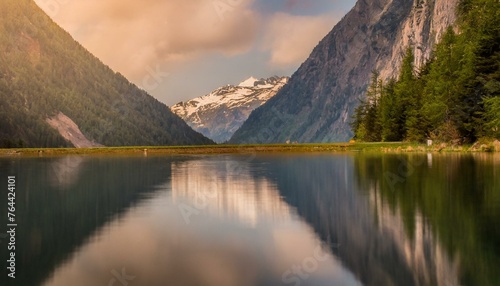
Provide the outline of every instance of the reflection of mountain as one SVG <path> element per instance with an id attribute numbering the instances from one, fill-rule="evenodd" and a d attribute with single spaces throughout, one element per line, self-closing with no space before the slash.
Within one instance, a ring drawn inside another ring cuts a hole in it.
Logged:
<path id="1" fill-rule="evenodd" d="M 370 201 L 370 206 L 374 211 L 377 222 L 379 232 L 384 234 L 384 236 L 390 240 L 394 241 L 398 253 L 402 254 L 406 265 L 413 271 L 413 280 L 419 285 L 460 285 L 458 280 L 459 274 L 459 257 L 455 257 L 455 260 L 451 260 L 445 250 L 436 239 L 431 227 L 426 221 L 425 217 L 419 212 L 414 213 L 414 223 L 413 236 L 408 235 L 407 230 L 407 226 L 402 211 L 398 206 L 395 211 L 388 203 L 384 201 L 378 187 L 369 191 Z"/>
<path id="2" fill-rule="evenodd" d="M 0 160 L 0 173 L 18 175 L 18 216 L 23 226 L 18 228 L 18 267 L 30 275 L 19 275 L 15 285 L 39 285 L 43 278 L 47 285 L 106 285 L 113 277 L 113 270 L 120 272 L 124 267 L 128 274 L 138 277 L 129 285 L 249 285 L 281 285 L 283 273 L 313 254 L 321 241 L 331 245 L 327 259 L 309 279 L 301 281 L 301 285 L 321 286 L 366 284 L 371 285 L 499 285 L 500 246 L 500 194 L 498 187 L 498 158 L 491 156 L 435 155 L 431 158 L 426 156 L 308 155 L 237 156 L 197 156 L 192 159 L 167 157 L 135 158 L 82 158 L 73 172 L 69 172 L 72 184 L 53 186 L 51 165 L 63 162 L 50 158 Z M 402 162 L 410 162 L 414 167 L 410 175 L 391 189 L 384 178 L 387 173 L 399 174 Z M 186 222 L 179 209 L 181 205 L 193 206 L 198 212 Z M 6 212 L 5 205 L 0 205 L 0 213 Z M 6 257 L 5 248 L 1 248 L 0 255 Z M 160 188 L 173 191 L 153 191 Z"/>
<path id="3" fill-rule="evenodd" d="M 275 177 L 275 182 L 288 203 L 297 208 L 300 215 L 306 219 L 325 242 L 336 245 L 332 250 L 349 269 L 366 285 L 449 285 L 457 280 L 457 265 L 450 261 L 438 244 L 432 231 L 421 218 L 414 236 L 409 235 L 406 231 L 406 223 L 401 213 L 381 202 L 376 192 L 367 196 L 355 190 L 357 184 L 353 171 L 353 158 L 349 156 L 326 156 L 322 157 L 298 156 L 296 157 L 285 157 L 280 160 L 275 160 L 269 168 L 271 177 Z M 412 216 L 419 217 L 415 212 Z"/>
<path id="4" fill-rule="evenodd" d="M 277 188 L 264 177 L 255 178 L 251 175 L 256 169 L 249 168 L 250 164 L 240 157 L 208 157 L 185 162 L 172 163 L 172 183 L 165 186 L 173 192 L 159 192 L 149 199 L 128 210 L 126 214 L 106 225 L 68 261 L 60 266 L 44 284 L 54 286 L 121 285 L 113 273 L 125 273 L 132 279 L 126 281 L 129 285 L 216 286 L 264 286 L 295 285 L 281 278 L 296 265 L 301 265 L 306 258 L 319 255 L 318 266 L 301 281 L 299 285 L 312 286 L 360 285 L 352 273 L 346 270 L 337 259 L 321 249 L 319 239 L 308 225 L 293 215 L 293 210 L 281 200 Z M 178 208 L 182 204 L 196 205 L 198 200 L 200 213 L 187 222 L 183 218 Z M 210 197 L 208 203 L 202 203 L 208 192 Z M 290 273 L 288 278 L 297 276 Z"/>
<path id="5" fill-rule="evenodd" d="M 448 281 L 454 285 L 500 285 L 500 277 L 497 272 L 500 267 L 500 228 L 497 227 L 500 220 L 500 189 L 498 184 L 500 156 L 491 154 L 466 155 L 462 154 L 448 154 L 429 157 L 425 155 L 384 156 L 362 155 L 355 157 L 355 172 L 362 190 L 367 191 L 375 206 L 384 205 L 393 212 L 386 211 L 378 216 L 387 222 L 379 224 L 393 233 L 394 224 L 404 224 L 404 234 L 412 240 L 404 240 L 399 249 L 413 249 L 414 254 L 405 256 L 408 262 L 420 275 L 447 270 L 452 273 L 459 269 L 458 277 L 447 277 Z M 440 252 L 453 257 L 454 263 L 443 266 Z M 389 175 L 400 179 L 393 181 L 383 179 Z M 433 269 L 432 261 L 436 263 L 437 269 Z M 390 217 L 400 217 L 391 221 Z M 429 270 L 424 270 L 426 264 Z M 423 260 L 424 253 L 427 260 Z"/>
<path id="6" fill-rule="evenodd" d="M 152 158 L 113 158 L 67 157 L 65 158 L 30 158 L 0 159 L 0 168 L 1 174 L 17 175 L 16 217 L 18 222 L 17 234 L 16 265 L 19 272 L 15 280 L 6 280 L 6 267 L 0 270 L 0 285 L 39 285 L 42 280 L 49 276 L 56 266 L 66 259 L 100 227 L 142 198 L 141 196 L 153 192 L 155 186 L 168 180 L 170 175 L 170 159 Z M 0 257 L 7 257 L 5 244 L 1 243 Z M 0 213 L 7 214 L 6 204 L 2 203 L 0 207 Z"/>
<path id="7" fill-rule="evenodd" d="M 78 182 L 81 169 L 84 162 L 84 158 L 80 156 L 65 156 L 67 157 L 62 157 L 55 160 L 50 164 L 48 169 L 52 171 L 52 175 L 48 177 L 53 187 L 63 189 L 69 188 L 74 185 Z"/>
<path id="8" fill-rule="evenodd" d="M 250 174 L 247 159 L 252 159 L 244 157 L 236 160 L 222 160 L 218 158 L 172 163 L 172 195 L 175 201 L 183 201 L 204 212 L 222 217 L 236 217 L 240 220 L 254 226 L 259 220 L 271 218 L 283 221 L 290 219 L 290 209 L 281 199 L 275 186 L 268 180 L 262 177 L 254 179 Z"/>

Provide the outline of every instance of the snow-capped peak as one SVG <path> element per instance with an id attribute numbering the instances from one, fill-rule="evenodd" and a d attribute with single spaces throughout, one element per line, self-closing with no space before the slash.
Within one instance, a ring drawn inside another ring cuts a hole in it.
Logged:
<path id="1" fill-rule="evenodd" d="M 257 83 L 258 79 L 257 79 L 252 76 L 252 77 L 249 78 L 242 82 L 237 86 L 242 87 L 254 87 L 256 81 Z"/>
<path id="2" fill-rule="evenodd" d="M 192 128 L 219 143 L 227 141 L 245 121 L 253 110 L 264 104 L 267 100 L 276 95 L 281 88 L 287 83 L 289 77 L 280 77 L 274 76 L 269 78 L 259 80 L 252 77 L 244 81 L 237 86 L 229 85 L 221 87 L 206 95 L 185 102 L 181 102 L 171 107 L 171 110 L 187 122 Z"/>

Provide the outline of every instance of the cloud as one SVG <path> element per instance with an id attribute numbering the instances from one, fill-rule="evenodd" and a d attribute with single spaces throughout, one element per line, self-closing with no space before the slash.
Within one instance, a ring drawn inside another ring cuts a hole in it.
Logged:
<path id="1" fill-rule="evenodd" d="M 146 67 L 154 67 L 160 64 L 165 65 L 172 69 L 205 54 L 218 53 L 229 56 L 245 53 L 253 47 L 258 31 L 259 16 L 249 8 L 254 0 L 170 0 L 166 1 L 162 0 L 88 0 L 84 1 L 66 0 L 37 0 L 37 2 L 49 15 L 95 55 L 103 60 L 114 69 L 123 73 L 133 80 L 137 80 L 146 73 Z"/>
<path id="2" fill-rule="evenodd" d="M 354 6 L 354 0 L 285 0 L 279 1 L 257 0 L 55 0 L 33 0 L 88 50 L 116 71 L 121 73 L 160 100 L 171 104 L 193 98 L 209 92 L 221 84 L 236 83 L 250 76 L 290 75 L 307 57 L 314 47 L 331 29 L 346 9 Z"/>
<path id="3" fill-rule="evenodd" d="M 317 16 L 308 16 L 292 15 L 280 12 L 273 15 L 269 22 L 262 46 L 263 50 L 270 52 L 269 64 L 273 66 L 287 67 L 291 66 L 295 66 L 306 60 L 313 49 L 319 42 L 334 26 L 340 19 L 341 15 L 335 15 L 329 14 Z"/>

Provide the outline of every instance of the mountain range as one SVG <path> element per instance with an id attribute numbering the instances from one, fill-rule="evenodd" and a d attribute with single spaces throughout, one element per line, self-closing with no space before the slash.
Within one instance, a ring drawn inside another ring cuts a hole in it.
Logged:
<path id="1" fill-rule="evenodd" d="M 282 143 L 287 141 L 308 142 L 324 142 L 347 141 L 353 136 L 350 126 L 351 118 L 355 108 L 364 97 L 372 71 L 377 70 L 383 79 L 393 78 L 397 77 L 405 51 L 409 46 L 413 47 L 415 56 L 415 67 L 420 67 L 429 58 L 434 47 L 448 27 L 455 24 L 458 0 L 359 0 L 354 7 L 314 49 L 309 57 L 292 76 L 288 84 L 264 105 L 254 111 L 243 125 L 231 138 L 230 143 Z"/>
<path id="2" fill-rule="evenodd" d="M 432 57 L 435 47 L 450 25 L 458 32 L 457 11 L 473 2 L 462 0 L 359 0 L 351 11 L 325 36 L 291 78 L 248 79 L 236 86 L 231 85 L 223 86 L 204 96 L 168 107 L 131 83 L 120 74 L 116 73 L 91 54 L 55 23 L 31 0 L 3 0 L 0 4 L 0 11 L 5 11 L 0 18 L 0 147 L 79 147 L 145 145 L 182 145 L 224 143 L 243 144 L 247 143 L 320 142 L 348 141 L 353 135 L 350 124 L 356 108 L 365 97 L 372 72 L 377 70 L 382 81 L 398 77 L 407 48 L 412 47 L 415 71 L 420 70 Z"/>
<path id="3" fill-rule="evenodd" d="M 0 147 L 72 147 L 147 145 L 171 145 L 214 144 L 209 139 L 191 129 L 182 119 L 172 113 L 168 107 L 131 83 L 120 74 L 113 71 L 90 53 L 55 23 L 31 0 L 1 0 L 0 8 Z"/>
<path id="4" fill-rule="evenodd" d="M 181 102 L 171 107 L 172 111 L 186 121 L 190 127 L 218 143 L 222 143 L 228 141 L 247 119 L 252 111 L 262 105 L 275 95 L 288 81 L 289 77 L 279 77 L 275 76 L 265 79 L 258 79 L 251 77 L 237 85 L 228 85 L 221 87 L 206 95 L 185 102 Z"/>

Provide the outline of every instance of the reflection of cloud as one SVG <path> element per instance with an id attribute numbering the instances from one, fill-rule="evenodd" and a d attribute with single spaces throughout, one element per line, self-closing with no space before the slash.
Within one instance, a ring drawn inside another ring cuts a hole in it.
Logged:
<path id="1" fill-rule="evenodd" d="M 279 197 L 275 188 L 255 182 L 250 182 L 251 178 L 245 170 L 237 174 L 229 172 L 224 177 L 222 169 L 214 169 L 226 167 L 210 160 L 201 160 L 175 166 L 173 172 L 177 177 L 177 186 L 183 186 L 190 180 L 189 187 L 200 188 L 209 184 L 210 175 L 217 176 L 223 181 L 227 179 L 230 183 L 218 185 L 217 192 L 225 203 L 218 203 L 210 208 L 216 213 L 215 207 L 228 216 L 214 218 L 209 215 L 200 216 L 195 224 L 186 225 L 178 212 L 174 196 L 197 194 L 189 191 L 180 194 L 166 193 L 159 193 L 154 198 L 131 210 L 121 218 L 107 225 L 92 239 L 78 250 L 71 259 L 59 267 L 44 285 L 58 286 L 72 285 L 76 286 L 99 285 L 107 285 L 113 277 L 112 271 L 125 269 L 127 275 L 136 277 L 129 285 L 187 285 L 220 286 L 283 285 L 281 280 L 283 273 L 295 265 L 300 265 L 306 257 L 311 256 L 315 253 L 320 242 L 310 227 L 290 214 L 291 210 Z M 329 254 L 321 253 L 328 258 L 321 262 L 317 271 L 308 274 L 310 278 L 301 281 L 301 285 L 325 286 L 330 285 L 358 285 L 353 275 L 344 269 L 341 263 Z M 270 202 L 274 204 L 274 209 L 289 213 L 279 215 L 287 221 L 275 220 L 268 211 L 270 206 L 262 206 L 263 215 L 257 217 L 262 222 L 267 218 L 267 223 L 262 223 L 253 228 L 244 223 L 239 223 L 240 215 L 246 213 L 245 209 Z M 234 186 L 261 186 L 248 192 Z M 262 192 L 259 201 L 247 194 L 250 192 Z M 196 173 L 205 171 L 207 166 L 213 166 L 205 175 Z M 234 220 L 229 218 L 229 213 L 236 216 Z"/>
<path id="2" fill-rule="evenodd" d="M 175 211 L 168 196 L 156 197 L 150 205 L 140 207 L 131 211 L 127 215 L 104 228 L 101 233 L 80 249 L 74 259 L 60 267 L 44 285 L 73 285 L 77 286 L 98 285 L 106 285 L 113 278 L 112 271 L 125 269 L 127 274 L 135 277 L 130 285 L 205 285 L 210 286 L 253 285 L 252 268 L 259 268 L 258 263 L 252 260 L 254 256 L 250 250 L 240 246 L 244 239 L 236 239 L 234 234 L 229 233 L 217 239 L 205 238 L 186 228 L 182 221 L 176 221 Z M 247 262 L 242 262 L 243 257 Z"/>
<path id="3" fill-rule="evenodd" d="M 83 45 L 113 68 L 134 79 L 141 79 L 147 66 L 155 66 L 159 63 L 167 63 L 171 66 L 194 58 L 201 54 L 214 52 L 218 52 L 228 55 L 238 54 L 247 51 L 253 44 L 258 22 L 258 17 L 249 7 L 253 0 L 227 1 L 234 4 L 224 11 L 222 21 L 213 1 L 197 0 L 149 0 L 145 1 L 125 0 L 89 0 L 85 1 L 68 1 L 58 6 L 58 12 L 51 16 L 80 41 Z M 46 7 L 44 0 L 37 0 L 41 7 Z"/>
<path id="4" fill-rule="evenodd" d="M 334 25 L 340 18 L 340 16 L 329 15 L 313 16 L 298 16 L 282 13 L 277 13 L 272 17 L 266 34 L 263 48 L 270 51 L 271 55 L 270 64 L 274 66 L 283 66 L 285 67 L 297 65 L 306 60 L 313 49 L 326 34 L 331 30 Z"/>

